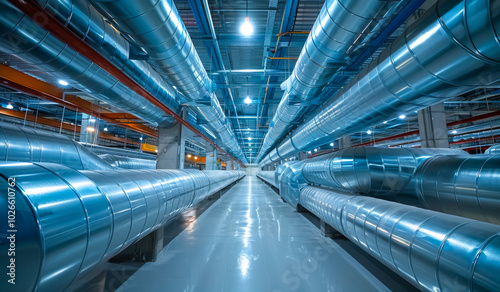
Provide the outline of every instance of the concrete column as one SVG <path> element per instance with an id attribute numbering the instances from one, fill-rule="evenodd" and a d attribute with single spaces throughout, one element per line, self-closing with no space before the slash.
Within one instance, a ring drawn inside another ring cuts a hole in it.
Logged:
<path id="1" fill-rule="evenodd" d="M 206 152 L 206 156 L 205 154 L 206 160 L 205 170 L 217 170 L 219 169 L 217 163 L 217 149 L 212 145 L 208 143 L 207 142 Z"/>
<path id="2" fill-rule="evenodd" d="M 449 148 L 449 145 L 447 129 L 445 112 L 444 107 L 444 103 L 441 103 L 418 111 L 418 118 L 419 128 L 421 143 L 421 148 Z"/>
<path id="3" fill-rule="evenodd" d="M 184 169 L 185 157 L 185 133 L 188 129 L 180 123 L 176 123 L 169 126 L 159 127 L 158 142 L 157 169 Z"/>
<path id="4" fill-rule="evenodd" d="M 97 119 L 87 114 L 82 114 L 82 121 L 80 131 L 80 139 L 79 141 L 83 143 L 98 144 L 99 130 Z"/>
<path id="5" fill-rule="evenodd" d="M 229 161 L 229 158 L 226 162 L 226 170 L 233 170 L 232 162 L 233 162 L 231 158 Z"/>
<path id="6" fill-rule="evenodd" d="M 351 139 L 350 135 L 346 135 L 338 140 L 339 144 L 339 149 L 342 149 L 351 147 Z"/>

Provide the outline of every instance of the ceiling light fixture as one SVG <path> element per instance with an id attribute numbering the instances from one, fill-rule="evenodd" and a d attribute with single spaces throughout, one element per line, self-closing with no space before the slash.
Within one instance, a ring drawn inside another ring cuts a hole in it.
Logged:
<path id="1" fill-rule="evenodd" d="M 67 81 L 63 80 L 58 80 L 58 83 L 63 86 L 68 86 L 69 84 Z"/>
<path id="2" fill-rule="evenodd" d="M 248 137 L 248 140 L 251 141 L 253 139 L 250 137 Z"/>
<path id="3" fill-rule="evenodd" d="M 102 130 L 107 131 L 108 131 L 108 128 L 106 127 Z"/>
<path id="4" fill-rule="evenodd" d="M 14 108 L 11 102 L 10 101 L 6 107 L 8 109 L 13 109 Z"/>
<path id="5" fill-rule="evenodd" d="M 252 102 L 252 101 L 249 97 L 248 95 L 244 100 L 244 103 L 247 104 L 251 104 Z"/>
<path id="6" fill-rule="evenodd" d="M 369 130 L 366 132 L 368 135 L 372 134 L 372 132 L 373 131 Z"/>
<path id="7" fill-rule="evenodd" d="M 453 129 L 452 134 L 457 134 L 457 132 L 458 131 L 454 130 Z"/>
<path id="8" fill-rule="evenodd" d="M 142 141 L 143 139 L 143 137 L 140 137 L 139 140 Z"/>
<path id="9" fill-rule="evenodd" d="M 246 14 L 244 23 L 241 25 L 240 30 L 241 34 L 245 36 L 248 36 L 252 34 L 253 32 L 253 27 L 249 20 L 248 13 L 248 0 L 246 2 Z"/>
<path id="10" fill-rule="evenodd" d="M 404 115 L 400 115 L 399 118 L 400 119 L 405 119 L 406 117 L 406 115 L 402 114 Z"/>
<path id="11" fill-rule="evenodd" d="M 330 142 L 330 146 L 333 147 L 334 145 L 333 141 L 331 144 Z"/>
<path id="12" fill-rule="evenodd" d="M 189 158 L 191 158 L 191 155 L 189 154 L 186 156 Z"/>

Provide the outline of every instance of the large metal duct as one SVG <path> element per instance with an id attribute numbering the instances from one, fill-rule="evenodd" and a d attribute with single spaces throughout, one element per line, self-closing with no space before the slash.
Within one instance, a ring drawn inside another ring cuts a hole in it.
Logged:
<path id="1" fill-rule="evenodd" d="M 500 282 L 498 278 L 500 271 L 500 226 L 437 212 L 363 196 L 354 196 L 340 191 L 328 190 L 307 186 L 302 189 L 300 199 L 302 205 L 385 265 L 390 268 L 422 291 L 500 291 Z"/>
<path id="2" fill-rule="evenodd" d="M 0 123 L 0 161 L 37 162 L 47 162 L 61 164 L 79 170 L 90 170 L 113 169 L 112 166 L 84 147 L 66 136 L 47 131 L 19 126 L 14 124 Z"/>
<path id="3" fill-rule="evenodd" d="M 279 140 L 285 136 L 293 123 L 298 121 L 311 107 L 311 103 L 317 102 L 317 99 L 334 74 L 346 63 L 349 56 L 359 48 L 367 45 L 368 41 L 383 28 L 384 24 L 393 16 L 393 10 L 408 1 L 367 1 L 345 0 L 328 0 L 324 4 L 303 48 L 291 75 L 283 84 L 284 93 L 275 113 L 256 161 L 260 160 Z"/>
<path id="4" fill-rule="evenodd" d="M 100 158 L 111 165 L 113 167 L 119 169 L 156 169 L 156 160 L 152 160 L 146 159 L 136 158 L 120 156 L 108 154 L 99 155 Z"/>
<path id="5" fill-rule="evenodd" d="M 304 177 L 308 182 L 320 185 L 351 190 L 357 193 L 380 197 L 389 198 L 395 200 L 397 194 L 401 192 L 410 182 L 418 166 L 430 157 L 444 155 L 467 155 L 467 153 L 459 149 L 435 148 L 425 148 L 419 149 L 407 148 L 350 147 L 335 153 L 317 157 L 307 160 L 303 167 L 302 172 Z"/>
<path id="6" fill-rule="evenodd" d="M 235 171 L 213 171 L 209 172 L 174 170 L 145 170 L 77 171 L 57 164 L 1 163 L 0 168 L 0 186 L 4 191 L 0 196 L 0 213 L 7 214 L 9 204 L 7 191 L 9 187 L 15 198 L 9 197 L 9 200 L 15 200 L 16 212 L 15 227 L 7 227 L 7 220 L 0 220 L 0 228 L 5 231 L 15 228 L 16 248 L 16 285 L 9 286 L 9 291 L 63 291 L 76 279 L 90 271 L 100 262 L 110 258 L 137 240 L 158 228 L 178 213 L 220 189 L 222 185 L 226 186 L 242 177 L 242 173 Z M 10 261 L 7 252 L 9 245 L 6 233 L 2 233 L 0 261 L 7 263 Z M 2 278 L 7 283 L 4 272 Z"/>
<path id="7" fill-rule="evenodd" d="M 93 144 L 87 143 L 78 143 L 81 145 L 98 155 L 107 154 L 134 158 L 138 158 L 152 160 L 156 160 L 156 155 L 137 151 L 138 150 L 129 150 L 121 148 L 115 147 L 110 147 Z"/>
<path id="8" fill-rule="evenodd" d="M 37 24 L 30 18 L 6 1 L 0 1 L 0 8 L 2 14 L 0 21 L 0 50 L 32 65 L 55 78 L 67 80 L 74 88 L 90 93 L 95 97 L 125 110 L 154 125 L 168 124 L 172 122 L 172 118 L 167 115 L 140 95 L 124 85 L 97 65 L 81 55 Z M 173 111 L 178 113 L 181 105 L 175 98 L 176 93 L 146 62 L 129 60 L 129 47 L 127 42 L 109 25 L 105 23 L 98 13 L 82 0 L 74 1 L 50 1 L 44 4 L 46 9 L 95 49 L 142 86 Z M 17 61 L 10 65 L 16 69 Z"/>
<path id="9" fill-rule="evenodd" d="M 387 49 L 329 102 L 320 110 L 318 114 L 295 130 L 288 138 L 277 147 L 277 153 L 282 159 L 291 156 L 301 151 L 306 151 L 352 133 L 359 132 L 401 114 L 415 111 L 465 93 L 475 88 L 494 84 L 500 80 L 500 40 L 497 34 L 500 24 L 496 20 L 500 15 L 500 5 L 499 1 L 479 0 L 466 1 L 454 0 L 440 0 Z M 272 159 L 267 155 L 258 165 L 262 166 L 271 163 Z"/>
<path id="10" fill-rule="evenodd" d="M 499 187 L 500 183 L 500 155 L 476 155 L 472 156 L 450 156 L 434 157 L 427 160 L 421 165 L 415 174 L 415 187 L 418 198 L 425 207 L 434 210 L 498 224 L 500 224 L 500 191 Z"/>
<path id="11" fill-rule="evenodd" d="M 307 181 L 303 177 L 302 170 L 304 165 L 304 161 L 294 161 L 292 162 L 287 162 L 283 164 L 285 167 L 277 182 L 279 190 L 280 195 L 284 201 L 295 207 L 299 204 L 300 189 L 307 185 Z"/>
<path id="12" fill-rule="evenodd" d="M 484 154 L 492 155 L 499 154 L 500 154 L 500 144 L 495 144 L 497 145 L 494 145 L 490 147 L 486 150 Z"/>
<path id="13" fill-rule="evenodd" d="M 214 131 L 224 144 L 225 149 L 246 164 L 246 159 L 240 148 L 233 131 L 214 93 L 215 88 L 206 71 L 172 0 L 125 1 L 91 0 L 90 2 L 122 33 L 127 36 L 146 51 L 148 55 L 147 61 L 172 85 L 180 92 L 185 100 L 196 114 L 201 122 L 206 122 L 208 127 Z"/>
<path id="14" fill-rule="evenodd" d="M 278 188 L 278 185 L 275 180 L 275 171 L 258 171 L 256 175 L 258 177 L 268 183 L 277 188 Z"/>

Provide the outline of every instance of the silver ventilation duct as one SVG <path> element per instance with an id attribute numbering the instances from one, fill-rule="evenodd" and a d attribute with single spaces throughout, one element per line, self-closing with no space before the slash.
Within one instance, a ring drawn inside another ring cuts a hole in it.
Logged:
<path id="1" fill-rule="evenodd" d="M 434 210 L 498 224 L 500 224 L 500 192 L 499 188 L 500 182 L 500 155 L 477 155 L 473 156 L 450 156 L 434 157 L 427 160 L 420 166 L 415 175 L 415 187 L 418 198 L 425 207 Z"/>
<path id="2" fill-rule="evenodd" d="M 225 149 L 243 162 L 248 163 L 239 146 L 229 122 L 221 108 L 219 102 L 214 93 L 215 87 L 208 75 L 199 57 L 187 31 L 172 0 L 146 1 L 133 1 L 129 0 L 111 1 L 91 0 L 90 2 L 111 22 L 115 25 L 118 30 L 144 49 L 148 55 L 147 61 L 169 82 L 181 93 L 185 101 L 196 114 L 200 122 L 204 122 L 221 140 Z"/>
<path id="3" fill-rule="evenodd" d="M 299 127 L 283 142 L 273 150 L 281 159 L 289 157 L 301 151 L 306 151 L 315 146 L 320 146 L 346 135 L 361 131 L 401 114 L 415 111 L 465 93 L 475 88 L 494 84 L 500 80 L 500 37 L 494 32 L 499 30 L 499 23 L 494 21 L 500 16 L 500 6 L 488 0 L 461 1 L 457 0 L 440 0 L 387 49 L 341 91 L 310 120 Z M 272 162 L 269 154 L 259 163 L 261 167 Z"/>
<path id="4" fill-rule="evenodd" d="M 79 170 L 98 170 L 113 169 L 113 167 L 93 153 L 78 143 L 65 136 L 51 132 L 37 129 L 33 129 L 11 124 L 4 123 L 0 123 L 0 161 L 37 162 L 47 162 L 61 164 Z"/>
<path id="5" fill-rule="evenodd" d="M 152 160 L 146 159 L 136 158 L 120 156 L 108 154 L 99 155 L 100 158 L 111 165 L 113 167 L 119 169 L 156 169 L 156 160 Z"/>
<path id="6" fill-rule="evenodd" d="M 76 279 L 90 271 L 99 263 L 112 257 L 132 243 L 163 225 L 175 215 L 217 191 L 242 177 L 244 173 L 235 171 L 212 171 L 208 172 L 175 170 L 144 170 L 78 171 L 57 164 L 1 163 L 0 168 L 0 186 L 4 191 L 10 187 L 15 194 L 16 218 L 16 267 L 24 267 L 16 270 L 16 285 L 11 286 L 12 291 L 63 291 Z M 0 243 L 0 261 L 9 262 L 7 251 L 9 243 L 3 239 Z M 6 191 L 1 194 L 0 213 L 7 214 L 8 203 Z M 0 220 L 0 229 L 11 230 L 7 225 L 7 220 Z"/>
<path id="7" fill-rule="evenodd" d="M 270 184 L 275 187 L 278 188 L 278 186 L 275 180 L 275 171 L 258 171 L 256 174 L 256 176 Z"/>
<path id="8" fill-rule="evenodd" d="M 396 199 L 394 195 L 399 194 L 410 182 L 418 166 L 430 157 L 444 155 L 468 155 L 464 151 L 457 149 L 423 148 L 422 149 L 404 148 L 350 147 L 342 150 L 338 152 L 306 160 L 302 172 L 304 177 L 308 182 L 330 187 L 346 189 L 357 193 L 380 197 Z"/>
<path id="9" fill-rule="evenodd" d="M 298 121 L 310 108 L 312 103 L 317 102 L 319 96 L 334 74 L 346 64 L 349 57 L 358 48 L 366 46 L 368 41 L 382 29 L 384 23 L 393 16 L 395 9 L 408 1 L 367 1 L 345 0 L 327 0 L 319 14 L 318 18 L 313 27 L 303 48 L 291 75 L 283 84 L 284 94 L 276 111 L 256 160 L 259 161 L 279 140 L 285 136 L 293 123 Z"/>
<path id="10" fill-rule="evenodd" d="M 500 282 L 498 278 L 500 271 L 500 226 L 400 204 L 363 196 L 355 196 L 341 191 L 327 190 L 308 186 L 301 189 L 300 204 L 316 215 L 385 265 L 390 268 L 422 291 L 500 291 Z"/>
<path id="11" fill-rule="evenodd" d="M 156 160 L 156 155 L 137 151 L 138 150 L 130 150 L 122 148 L 114 147 L 110 147 L 93 144 L 87 143 L 83 143 L 79 142 L 80 146 L 81 145 L 98 155 L 107 154 L 113 155 L 133 158 L 137 158 L 151 160 Z"/>
<path id="12" fill-rule="evenodd" d="M 307 181 L 304 178 L 302 172 L 305 161 L 294 161 L 284 163 L 284 168 L 277 181 L 278 186 L 280 195 L 284 201 L 295 207 L 299 204 L 300 190 L 303 187 L 307 185 Z"/>
<path id="13" fill-rule="evenodd" d="M 500 154 L 500 144 L 495 144 L 497 145 L 494 145 L 490 147 L 486 150 L 484 154 L 493 155 Z"/>
<path id="14" fill-rule="evenodd" d="M 95 97 L 101 100 L 112 104 L 154 125 L 171 123 L 173 119 L 131 89 L 127 87 L 94 63 L 81 55 L 37 24 L 30 18 L 6 1 L 0 1 L 0 8 L 2 15 L 0 22 L 0 50 L 34 66 L 56 78 L 66 80 L 74 88 L 90 93 Z M 50 1 L 44 5 L 46 9 L 95 49 L 142 86 L 173 111 L 179 112 L 181 104 L 175 99 L 176 93 L 146 62 L 130 60 L 128 43 L 110 26 L 104 22 L 97 12 L 82 0 L 75 1 Z M 16 61 L 12 66 L 16 68 L 15 64 L 20 63 Z"/>

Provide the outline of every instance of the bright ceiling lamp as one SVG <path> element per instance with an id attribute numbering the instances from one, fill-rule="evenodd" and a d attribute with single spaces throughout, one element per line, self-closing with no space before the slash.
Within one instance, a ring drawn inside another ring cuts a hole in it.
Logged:
<path id="1" fill-rule="evenodd" d="M 246 15 L 244 23 L 241 25 L 240 30 L 241 34 L 245 36 L 250 36 L 253 32 L 253 27 L 249 20 L 248 13 L 248 0 L 246 2 Z"/>
<path id="2" fill-rule="evenodd" d="M 244 100 L 244 103 L 247 104 L 251 104 L 252 102 L 252 101 L 249 97 L 248 95 Z"/>
<path id="3" fill-rule="evenodd" d="M 405 119 L 406 117 L 407 116 L 403 114 L 399 116 L 399 119 Z"/>
<path id="4" fill-rule="evenodd" d="M 69 84 L 67 81 L 63 80 L 58 80 L 58 83 L 63 86 L 68 86 Z"/>
<path id="5" fill-rule="evenodd" d="M 6 107 L 8 109 L 13 109 L 14 108 L 11 102 L 10 101 Z"/>

